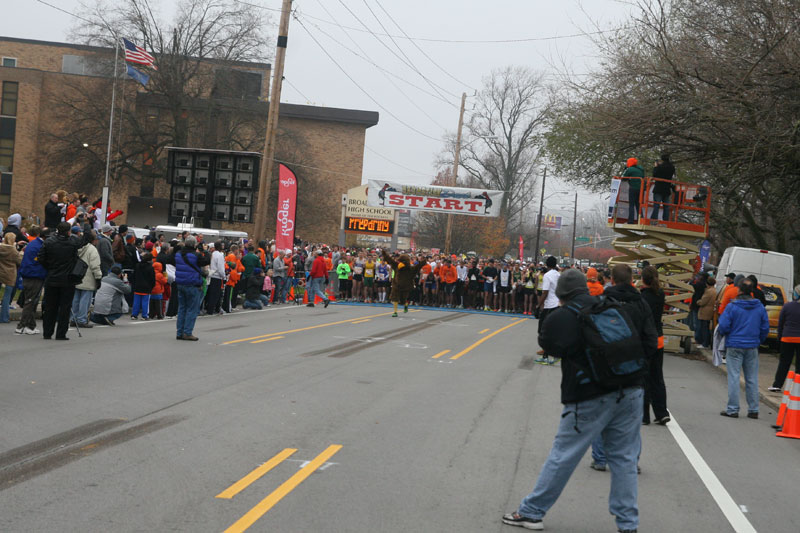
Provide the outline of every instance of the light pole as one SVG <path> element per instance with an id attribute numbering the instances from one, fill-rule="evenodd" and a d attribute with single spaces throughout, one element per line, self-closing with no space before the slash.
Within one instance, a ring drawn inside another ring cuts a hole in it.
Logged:
<path id="1" fill-rule="evenodd" d="M 556 195 L 569 194 L 569 191 L 556 191 L 552 193 L 546 197 L 544 195 L 544 181 L 546 177 L 546 168 L 543 177 L 543 181 L 542 194 L 540 200 L 540 209 L 538 215 L 536 241 L 536 246 L 534 252 L 534 264 L 538 263 L 540 238 L 543 214 L 543 205 L 544 201 Z"/>
<path id="2" fill-rule="evenodd" d="M 574 255 L 575 249 L 575 244 L 577 221 L 577 206 L 578 194 L 576 190 L 575 195 L 573 217 L 573 233 L 572 237 L 571 258 L 574 265 L 575 259 Z"/>

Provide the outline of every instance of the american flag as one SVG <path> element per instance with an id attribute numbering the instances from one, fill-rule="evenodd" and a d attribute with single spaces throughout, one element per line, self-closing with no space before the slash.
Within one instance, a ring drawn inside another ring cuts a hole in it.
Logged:
<path id="1" fill-rule="evenodd" d="M 123 38 L 123 41 L 125 49 L 125 60 L 130 62 L 148 66 L 150 66 L 154 69 L 156 69 L 154 64 L 155 58 L 143 48 L 142 48 Z"/>

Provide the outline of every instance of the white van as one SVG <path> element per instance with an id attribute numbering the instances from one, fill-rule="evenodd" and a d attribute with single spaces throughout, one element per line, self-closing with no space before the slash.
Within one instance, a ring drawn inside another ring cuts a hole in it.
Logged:
<path id="1" fill-rule="evenodd" d="M 731 272 L 736 274 L 755 275 L 760 283 L 763 282 L 782 286 L 786 295 L 790 294 L 794 286 L 793 280 L 794 268 L 792 255 L 765 250 L 740 247 L 729 247 L 725 251 L 718 267 L 717 282 L 717 289 L 721 288 L 725 283 L 724 275 Z"/>

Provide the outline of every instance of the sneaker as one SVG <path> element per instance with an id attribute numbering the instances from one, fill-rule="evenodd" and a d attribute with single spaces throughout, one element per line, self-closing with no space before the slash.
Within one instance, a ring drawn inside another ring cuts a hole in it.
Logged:
<path id="1" fill-rule="evenodd" d="M 394 317 L 398 317 L 398 313 L 397 312 L 393 312 L 391 316 Z"/>
<path id="2" fill-rule="evenodd" d="M 758 412 L 748 412 L 747 417 L 753 419 L 758 419 Z"/>
<path id="3" fill-rule="evenodd" d="M 768 389 L 769 392 L 782 392 L 782 389 L 779 387 L 770 386 Z"/>
<path id="4" fill-rule="evenodd" d="M 721 416 L 733 418 L 738 418 L 740 414 L 736 413 L 729 413 L 726 411 L 721 411 L 720 414 Z"/>
<path id="5" fill-rule="evenodd" d="M 183 339 L 181 340 L 192 341 L 197 341 L 199 340 L 197 336 L 184 334 L 181 338 Z"/>
<path id="6" fill-rule="evenodd" d="M 30 335 L 34 335 L 39 334 L 42 332 L 37 328 L 31 329 L 26 327 L 25 329 L 24 327 L 24 334 Z"/>
<path id="7" fill-rule="evenodd" d="M 138 316 L 133 316 L 132 314 L 131 319 L 132 320 L 138 320 Z"/>
<path id="8" fill-rule="evenodd" d="M 313 303 L 309 303 L 305 306 L 310 307 L 315 307 L 315 304 Z"/>
<path id="9" fill-rule="evenodd" d="M 656 423 L 663 426 L 664 425 L 665 425 L 672 420 L 671 419 L 669 415 L 664 416 L 656 420 Z"/>
<path id="10" fill-rule="evenodd" d="M 78 323 L 80 324 L 76 325 L 80 328 L 89 329 L 89 328 L 93 328 L 93 326 L 92 324 L 87 322 L 88 323 L 82 324 Z"/>
<path id="11" fill-rule="evenodd" d="M 638 530 L 636 529 L 618 529 L 618 533 L 637 533 Z"/>
<path id="12" fill-rule="evenodd" d="M 599 464 L 593 460 L 592 461 L 589 467 L 597 471 L 606 471 L 608 467 L 604 464 Z"/>
<path id="13" fill-rule="evenodd" d="M 549 363 L 547 364 L 551 365 L 554 365 L 560 362 L 561 358 L 551 357 Z"/>
<path id="14" fill-rule="evenodd" d="M 330 300 L 326 299 L 322 302 L 324 303 L 324 308 L 327 308 L 330 302 Z"/>
<path id="15" fill-rule="evenodd" d="M 503 515 L 502 520 L 503 523 L 508 525 L 517 526 L 532 530 L 543 530 L 543 523 L 541 519 L 534 519 L 525 517 L 516 512 Z"/>
<path id="16" fill-rule="evenodd" d="M 15 334 L 23 334 L 25 329 L 24 327 L 20 327 L 15 329 Z"/>
<path id="17" fill-rule="evenodd" d="M 546 355 L 535 360 L 535 363 L 546 365 L 549 365 L 550 363 L 550 359 Z"/>

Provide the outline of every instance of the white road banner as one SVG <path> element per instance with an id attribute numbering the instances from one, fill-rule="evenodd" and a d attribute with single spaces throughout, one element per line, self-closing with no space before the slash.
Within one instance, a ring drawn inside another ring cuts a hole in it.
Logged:
<path id="1" fill-rule="evenodd" d="M 614 209 L 616 205 L 620 190 L 621 182 L 622 180 L 619 178 L 612 178 L 611 187 L 611 193 L 609 199 L 609 203 L 608 218 L 613 218 L 614 213 Z"/>
<path id="2" fill-rule="evenodd" d="M 496 217 L 500 215 L 500 209 L 503 198 L 503 191 L 475 189 L 426 185 L 411 185 L 379 180 L 369 180 L 368 185 L 367 205 L 379 207 L 419 210 L 487 217 Z"/>

